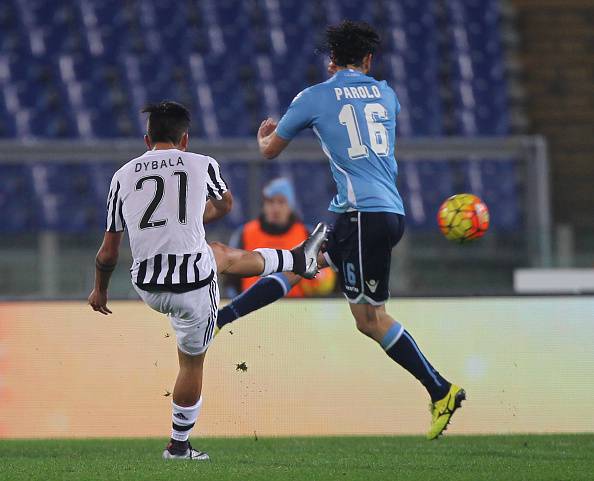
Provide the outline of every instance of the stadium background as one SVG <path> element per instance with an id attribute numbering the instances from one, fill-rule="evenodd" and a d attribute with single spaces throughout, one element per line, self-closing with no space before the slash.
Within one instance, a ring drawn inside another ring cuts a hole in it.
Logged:
<path id="1" fill-rule="evenodd" d="M 298 91 L 325 78 L 325 58 L 315 54 L 317 37 L 325 25 L 346 18 L 365 20 L 377 27 L 386 41 L 374 62 L 373 75 L 387 80 L 395 89 L 404 108 L 398 119 L 399 185 L 406 203 L 408 232 L 393 262 L 393 294 L 410 299 L 392 301 L 389 306 L 439 361 L 467 386 L 474 403 L 453 432 L 594 431 L 587 415 L 594 388 L 590 375 L 594 361 L 586 340 L 591 339 L 594 316 L 591 275 L 594 264 L 593 126 L 592 1 L 583 0 L 413 0 L 357 2 L 284 0 L 156 2 L 7 0 L 0 3 L 0 298 L 0 437 L 160 435 L 167 426 L 168 398 L 175 369 L 170 327 L 137 301 L 114 303 L 115 317 L 106 320 L 93 315 L 83 303 L 92 283 L 93 259 L 101 234 L 109 179 L 120 164 L 143 152 L 141 105 L 167 97 L 187 104 L 193 112 L 192 149 L 216 156 L 236 198 L 234 213 L 208 230 L 209 239 L 225 240 L 233 228 L 258 212 L 261 186 L 280 172 L 294 180 L 305 222 L 326 218 L 325 208 L 334 190 L 327 163 L 312 137 L 306 134 L 276 162 L 261 161 L 253 137 L 261 118 L 280 115 Z M 209 362 L 203 432 L 210 435 L 272 434 L 417 433 L 425 427 L 424 397 L 409 378 L 381 359 L 377 348 L 356 334 L 343 301 L 284 301 L 253 316 L 216 340 Z M 448 244 L 436 231 L 435 210 L 446 196 L 468 190 L 482 197 L 490 207 L 493 227 L 482 241 L 464 247 Z M 570 280 L 555 287 L 582 297 L 491 298 L 518 294 L 517 269 L 539 276 L 538 268 L 564 268 Z M 135 299 L 128 277 L 129 250 L 124 252 L 112 283 L 113 299 Z M 122 399 L 138 404 L 123 428 L 117 403 Z M 25 426 L 17 414 L 25 405 L 40 421 Z M 355 392 L 361 408 L 356 418 L 349 416 L 348 394 Z M 493 417 L 479 423 L 472 413 L 491 408 Z M 251 367 L 245 375 L 233 369 L 243 360 Z M 431 302 L 414 296 L 458 296 Z M 82 425 L 79 415 L 91 413 L 94 421 Z M 45 395 L 42 404 L 34 398 L 39 391 Z"/>

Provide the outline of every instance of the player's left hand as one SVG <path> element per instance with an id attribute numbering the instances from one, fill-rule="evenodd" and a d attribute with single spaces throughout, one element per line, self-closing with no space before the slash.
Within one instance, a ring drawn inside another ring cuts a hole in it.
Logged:
<path id="1" fill-rule="evenodd" d="M 96 289 L 94 289 L 89 296 L 88 301 L 93 310 L 101 313 L 105 315 L 111 314 L 112 312 L 107 306 L 107 292 L 103 292 Z"/>
<path id="2" fill-rule="evenodd" d="M 261 124 L 259 128 L 257 136 L 259 139 L 262 138 L 266 137 L 271 134 L 275 130 L 277 126 L 277 122 L 276 122 L 271 118 L 266 118 Z"/>

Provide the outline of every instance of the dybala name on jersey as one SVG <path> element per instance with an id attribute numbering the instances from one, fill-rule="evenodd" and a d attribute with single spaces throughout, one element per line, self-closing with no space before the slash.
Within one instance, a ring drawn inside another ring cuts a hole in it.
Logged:
<path id="1" fill-rule="evenodd" d="M 142 170 L 146 171 L 169 167 L 175 167 L 180 165 L 184 165 L 182 158 L 178 157 L 177 161 L 173 161 L 172 159 L 162 159 L 161 161 L 155 160 L 148 162 L 139 162 L 135 163 L 135 172 L 141 172 Z"/>

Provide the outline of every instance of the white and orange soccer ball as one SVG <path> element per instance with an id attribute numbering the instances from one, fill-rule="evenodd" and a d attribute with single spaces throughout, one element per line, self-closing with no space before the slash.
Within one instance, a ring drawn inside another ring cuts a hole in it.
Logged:
<path id="1" fill-rule="evenodd" d="M 465 193 L 451 196 L 443 202 L 439 209 L 437 217 L 439 227 L 441 231 L 447 239 L 456 242 L 462 243 L 477 239 L 483 236 L 489 228 L 489 212 L 487 206 L 480 198 L 472 194 Z"/>

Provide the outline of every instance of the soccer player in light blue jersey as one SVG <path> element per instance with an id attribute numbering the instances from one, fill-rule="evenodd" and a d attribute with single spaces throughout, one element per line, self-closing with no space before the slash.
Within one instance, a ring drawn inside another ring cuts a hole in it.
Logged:
<path id="1" fill-rule="evenodd" d="M 368 75 L 379 37 L 369 25 L 344 21 L 340 25 L 327 28 L 327 50 L 331 60 L 329 66 L 330 79 L 305 89 L 296 96 L 278 124 L 269 118 L 262 122 L 257 136 L 261 154 L 267 158 L 275 158 L 301 130 L 311 128 L 316 135 L 329 162 L 338 189 L 328 208 L 337 215 L 325 249 L 318 260 L 320 266 L 328 265 L 339 273 L 343 292 L 347 299 L 359 330 L 379 343 L 388 356 L 415 376 L 427 389 L 432 401 L 432 420 L 428 438 L 436 439 L 447 426 L 454 412 L 465 398 L 465 391 L 447 380 L 431 365 L 407 330 L 386 312 L 385 304 L 389 297 L 389 280 L 391 252 L 404 233 L 404 208 L 396 183 L 398 170 L 394 155 L 396 123 L 400 105 L 393 89 L 384 81 L 379 81 Z M 276 274 L 261 280 L 219 313 L 218 327 L 283 296 L 285 289 L 281 285 L 294 283 L 297 276 Z"/>

